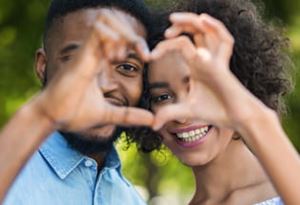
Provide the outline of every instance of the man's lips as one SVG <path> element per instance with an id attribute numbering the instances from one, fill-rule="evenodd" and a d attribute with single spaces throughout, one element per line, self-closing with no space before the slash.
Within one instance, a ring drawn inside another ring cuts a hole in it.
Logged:
<path id="1" fill-rule="evenodd" d="M 123 100 L 119 98 L 115 97 L 106 97 L 105 100 L 112 104 L 116 106 L 128 106 L 127 100 Z"/>

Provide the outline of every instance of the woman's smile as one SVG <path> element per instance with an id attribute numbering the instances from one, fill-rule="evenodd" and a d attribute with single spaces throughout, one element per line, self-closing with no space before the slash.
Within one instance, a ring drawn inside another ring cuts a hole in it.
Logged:
<path id="1" fill-rule="evenodd" d="M 201 126 L 192 126 L 176 129 L 172 130 L 171 134 L 175 137 L 177 144 L 183 147 L 192 148 L 197 146 L 205 142 L 206 138 L 209 134 L 212 127 L 211 125 L 203 125 Z"/>

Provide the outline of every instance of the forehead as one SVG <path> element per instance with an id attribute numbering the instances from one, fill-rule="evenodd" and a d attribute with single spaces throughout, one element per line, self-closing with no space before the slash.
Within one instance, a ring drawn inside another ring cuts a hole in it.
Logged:
<path id="1" fill-rule="evenodd" d="M 50 39 L 49 46 L 55 49 L 59 49 L 59 47 L 64 45 L 70 41 L 79 43 L 87 38 L 91 27 L 95 22 L 96 18 L 105 10 L 111 11 L 115 15 L 129 23 L 125 26 L 131 26 L 137 34 L 143 37 L 146 37 L 146 32 L 144 27 L 140 21 L 128 13 L 118 9 L 114 8 L 87 8 L 89 9 L 84 9 L 72 12 L 61 18 L 55 20 L 50 30 L 49 41 Z"/>
<path id="2" fill-rule="evenodd" d="M 171 51 L 162 56 L 161 58 L 150 64 L 148 74 L 148 79 L 150 83 L 157 82 L 167 82 L 172 85 L 172 82 L 178 82 L 182 80 L 182 78 L 183 78 L 190 75 L 190 71 L 187 63 L 181 54 L 177 51 Z"/>

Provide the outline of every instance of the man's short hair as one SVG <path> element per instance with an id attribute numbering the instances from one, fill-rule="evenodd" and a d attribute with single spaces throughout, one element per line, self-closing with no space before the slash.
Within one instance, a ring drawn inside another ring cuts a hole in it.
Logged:
<path id="1" fill-rule="evenodd" d="M 46 46 L 46 42 L 50 28 L 52 27 L 55 20 L 65 16 L 70 13 L 83 9 L 95 8 L 99 7 L 108 8 L 116 8 L 129 13 L 131 15 L 139 20 L 145 27 L 148 33 L 151 27 L 150 22 L 151 17 L 150 13 L 145 4 L 143 0 L 52 0 L 50 5 L 46 19 L 44 35 L 43 40 L 44 46 Z"/>

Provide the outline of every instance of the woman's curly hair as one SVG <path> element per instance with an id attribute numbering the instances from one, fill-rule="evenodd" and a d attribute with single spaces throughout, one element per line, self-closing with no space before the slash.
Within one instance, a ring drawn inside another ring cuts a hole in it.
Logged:
<path id="1" fill-rule="evenodd" d="M 292 89 L 292 82 L 290 77 L 291 61 L 287 53 L 289 45 L 288 39 L 282 35 L 281 31 L 273 25 L 265 22 L 259 13 L 263 7 L 261 3 L 260 6 L 254 4 L 249 0 L 184 0 L 176 5 L 176 8 L 168 12 L 191 12 L 199 14 L 206 13 L 223 22 L 235 39 L 234 49 L 230 64 L 230 69 L 248 90 L 249 90 L 266 105 L 277 112 L 280 115 L 285 112 L 285 105 L 282 97 Z M 132 128 L 126 131 L 129 142 L 136 142 L 141 151 L 148 152 L 160 148 L 162 141 L 158 134 L 146 128 Z M 154 47 L 159 41 L 163 40 L 163 34 L 165 29 L 169 24 L 168 20 L 165 16 L 165 22 L 158 26 L 154 34 L 150 43 L 150 47 Z M 140 104 L 141 107 L 149 109 L 149 93 L 147 89 L 147 80 L 145 80 L 144 94 Z M 147 74 L 144 78 L 147 79 Z"/>

